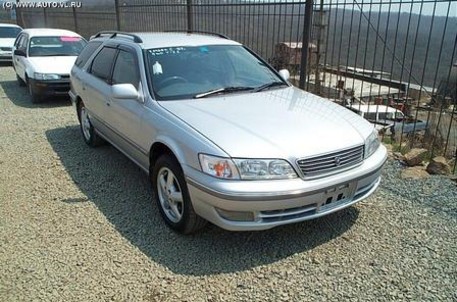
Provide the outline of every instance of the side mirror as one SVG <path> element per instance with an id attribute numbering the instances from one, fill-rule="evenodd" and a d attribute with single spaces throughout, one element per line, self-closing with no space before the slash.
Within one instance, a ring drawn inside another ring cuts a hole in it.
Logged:
<path id="1" fill-rule="evenodd" d="M 131 84 L 114 84 L 111 89 L 112 97 L 116 99 L 129 99 L 134 100 L 138 99 L 139 95 L 139 93 L 137 89 Z"/>
<path id="2" fill-rule="evenodd" d="M 290 77 L 290 72 L 286 69 L 281 69 L 279 72 L 279 73 L 284 80 L 287 81 Z"/>
<path id="3" fill-rule="evenodd" d="M 26 52 L 22 49 L 15 49 L 14 51 L 14 55 L 19 56 L 24 56 L 24 57 L 26 56 Z"/>

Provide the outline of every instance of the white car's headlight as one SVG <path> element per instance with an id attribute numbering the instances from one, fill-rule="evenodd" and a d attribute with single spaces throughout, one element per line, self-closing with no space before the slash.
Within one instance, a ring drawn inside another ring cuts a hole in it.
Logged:
<path id="1" fill-rule="evenodd" d="M 34 74 L 34 78 L 37 80 L 57 80 L 61 78 L 61 76 L 57 74 L 53 74 L 41 73 L 35 72 Z"/>
<path id="2" fill-rule="evenodd" d="M 378 133 L 376 129 L 369 135 L 365 142 L 365 158 L 367 158 L 373 154 L 379 147 L 380 146 L 380 142 L 378 138 Z"/>
<path id="3" fill-rule="evenodd" d="M 278 159 L 271 160 L 257 159 L 238 159 L 240 158 L 233 159 L 216 157 L 202 154 L 199 157 L 203 172 L 220 178 L 233 179 L 256 180 L 283 179 L 289 179 L 298 177 L 292 166 L 287 161 Z"/>

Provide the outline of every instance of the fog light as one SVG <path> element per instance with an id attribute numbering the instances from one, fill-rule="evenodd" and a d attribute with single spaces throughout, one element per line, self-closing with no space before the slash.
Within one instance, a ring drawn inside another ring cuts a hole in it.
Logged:
<path id="1" fill-rule="evenodd" d="M 228 220 L 235 221 L 254 221 L 254 214 L 253 212 L 235 211 L 229 211 L 216 208 L 216 210 L 221 217 Z"/>

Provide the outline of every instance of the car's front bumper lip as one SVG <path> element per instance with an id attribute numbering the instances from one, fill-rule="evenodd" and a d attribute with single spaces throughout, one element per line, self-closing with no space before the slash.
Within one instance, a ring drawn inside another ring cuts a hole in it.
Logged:
<path id="1" fill-rule="evenodd" d="M 203 177 L 207 182 L 195 179 L 198 173 L 188 171 L 186 172 L 189 191 L 195 211 L 201 216 L 224 229 L 244 231 L 249 230 L 259 230 L 268 229 L 280 225 L 298 222 L 320 217 L 338 211 L 366 198 L 374 192 L 379 185 L 380 181 L 381 169 L 386 159 L 386 148 L 382 147 L 373 155 L 374 158 L 367 160 L 360 166 L 333 176 L 311 181 L 305 181 L 301 179 L 291 180 L 282 182 L 283 186 L 289 188 L 285 190 L 280 190 L 275 186 L 282 181 L 271 181 L 270 190 L 266 190 L 269 182 L 232 182 L 222 190 L 218 180 Z M 252 221 L 239 221 L 226 219 L 220 215 L 219 209 L 224 211 L 251 212 L 254 218 Z M 327 198 L 333 194 L 328 192 L 343 185 L 351 187 L 349 197 L 325 205 Z M 301 188 L 296 187 L 301 181 Z"/>
<path id="2" fill-rule="evenodd" d="M 12 62 L 12 52 L 6 51 L 0 51 L 0 62 Z"/>
<path id="3" fill-rule="evenodd" d="M 70 89 L 70 83 L 69 79 L 53 80 L 41 80 L 29 79 L 33 92 L 39 95 L 44 96 L 68 96 L 68 92 Z"/>

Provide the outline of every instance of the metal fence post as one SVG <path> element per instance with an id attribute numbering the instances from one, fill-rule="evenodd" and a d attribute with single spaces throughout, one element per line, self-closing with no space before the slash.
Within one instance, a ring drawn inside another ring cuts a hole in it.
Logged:
<path id="1" fill-rule="evenodd" d="M 48 27 L 48 23 L 47 18 L 46 8 L 44 6 L 43 11 L 43 13 L 44 27 Z"/>
<path id="2" fill-rule="evenodd" d="M 15 9 L 16 17 L 16 21 L 17 25 L 22 26 L 20 27 L 25 28 L 23 15 L 22 12 L 22 8 L 20 8 L 16 7 Z"/>
<path id="3" fill-rule="evenodd" d="M 115 0 L 114 3 L 115 7 L 116 23 L 116 27 L 119 32 L 121 29 L 121 23 L 119 7 L 119 0 Z"/>
<path id="4" fill-rule="evenodd" d="M 188 31 L 192 31 L 193 29 L 193 11 L 192 0 L 187 0 L 187 29 Z"/>
<path id="5" fill-rule="evenodd" d="M 78 25 L 77 18 L 76 9 L 74 6 L 72 9 L 73 14 L 74 28 L 75 32 L 78 32 Z"/>
<path id="6" fill-rule="evenodd" d="M 303 38 L 301 55 L 300 70 L 299 88 L 304 90 L 305 84 L 305 80 L 307 75 L 308 63 L 309 44 L 311 39 L 312 14 L 313 8 L 313 0 L 307 0 L 305 6 L 305 10 L 303 32 Z"/>

